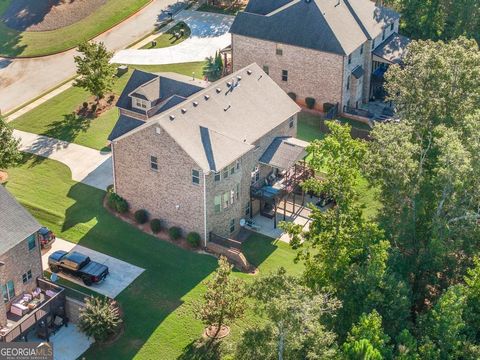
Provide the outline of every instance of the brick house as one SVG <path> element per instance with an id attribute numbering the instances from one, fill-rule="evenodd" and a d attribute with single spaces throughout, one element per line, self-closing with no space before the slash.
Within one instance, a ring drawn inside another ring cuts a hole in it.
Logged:
<path id="1" fill-rule="evenodd" d="M 0 327 L 7 326 L 7 314 L 10 310 L 13 301 L 20 295 L 24 293 L 30 293 L 37 288 L 36 278 L 42 277 L 42 271 L 40 247 L 37 232 L 41 227 L 35 219 L 19 204 L 15 200 L 2 185 L 0 187 L 0 281 L 2 292 L 3 300 L 0 305 Z"/>
<path id="2" fill-rule="evenodd" d="M 129 202 L 132 210 L 146 209 L 153 218 L 160 218 L 169 226 L 179 226 L 185 232 L 196 231 L 206 242 L 212 233 L 224 237 L 234 236 L 240 229 L 240 220 L 249 217 L 260 211 L 265 204 L 251 198 L 252 185 L 258 184 L 263 185 L 266 178 L 274 180 L 276 176 L 285 176 L 304 155 L 306 143 L 295 138 L 297 127 L 297 114 L 300 109 L 276 83 L 256 64 L 252 64 L 206 87 L 198 87 L 197 91 L 177 104 L 145 120 L 139 125 L 125 126 L 126 131 L 116 131 L 123 127 L 118 126 L 111 138 L 115 191 Z M 169 103 L 170 98 L 161 96 L 154 100 L 160 93 L 156 90 L 155 96 L 149 98 L 159 106 Z M 120 105 L 137 99 L 124 100 L 128 93 L 133 99 L 138 95 L 129 89 L 123 93 L 119 100 Z M 177 84 L 175 91 L 165 91 L 172 97 L 180 93 L 182 86 Z M 135 87 L 139 83 L 134 78 Z M 124 112 L 119 119 L 125 118 Z M 147 104 L 146 113 L 150 111 Z"/>
<path id="3" fill-rule="evenodd" d="M 388 65 L 399 62 L 409 39 L 398 34 L 400 15 L 391 9 L 377 6 L 371 0 L 250 0 L 246 9 L 238 14 L 230 30 L 232 37 L 232 59 L 234 71 L 254 62 L 260 65 L 285 92 L 294 93 L 298 102 L 303 105 L 307 97 L 315 98 L 317 109 L 322 110 L 324 103 L 339 103 L 341 109 L 348 107 L 358 108 L 359 104 L 368 102 L 373 97 L 381 97 L 381 81 L 374 79 L 372 84 L 372 74 L 382 77 Z"/>

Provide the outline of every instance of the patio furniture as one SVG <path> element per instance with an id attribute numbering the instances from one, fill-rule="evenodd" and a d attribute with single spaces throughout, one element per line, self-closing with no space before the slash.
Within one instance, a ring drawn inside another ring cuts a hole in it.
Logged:
<path id="1" fill-rule="evenodd" d="M 29 310 L 28 306 L 24 305 L 20 303 L 13 303 L 10 310 L 11 313 L 16 315 L 18 316 L 22 316 L 26 314 Z"/>

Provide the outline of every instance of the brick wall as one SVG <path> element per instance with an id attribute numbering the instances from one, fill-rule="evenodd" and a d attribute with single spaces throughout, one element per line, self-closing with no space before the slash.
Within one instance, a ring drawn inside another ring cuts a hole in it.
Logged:
<path id="1" fill-rule="evenodd" d="M 3 265 L 0 268 L 0 284 L 4 285 L 10 280 L 14 281 L 15 297 L 19 297 L 26 292 L 31 292 L 37 287 L 36 280 L 37 278 L 42 276 L 42 270 L 40 248 L 38 240 L 36 238 L 36 246 L 31 250 L 28 249 L 28 241 L 25 239 L 7 252 L 0 256 L 0 261 Z M 6 324 L 6 314 L 10 309 L 12 301 L 5 303 L 0 300 L 0 325 L 3 326 Z M 30 269 L 32 273 L 32 278 L 24 284 L 22 276 Z"/>
<path id="2" fill-rule="evenodd" d="M 255 62 L 261 67 L 268 66 L 270 77 L 286 92 L 296 92 L 298 102 L 302 104 L 306 97 L 312 97 L 316 99 L 316 107 L 321 110 L 324 102 L 337 103 L 342 101 L 342 89 L 344 66 L 342 56 L 284 44 L 277 44 L 273 42 L 232 34 L 232 51 L 233 71 L 236 71 Z M 282 81 L 282 70 L 288 70 L 288 81 Z M 282 50 L 283 55 L 276 55 L 277 46 Z"/>

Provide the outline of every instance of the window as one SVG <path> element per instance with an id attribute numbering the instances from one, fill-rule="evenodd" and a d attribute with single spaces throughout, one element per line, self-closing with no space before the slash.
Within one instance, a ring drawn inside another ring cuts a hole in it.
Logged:
<path id="1" fill-rule="evenodd" d="M 230 233 L 233 233 L 235 230 L 235 219 L 232 219 L 230 222 Z"/>
<path id="2" fill-rule="evenodd" d="M 267 65 L 263 65 L 263 70 L 268 76 L 269 72 L 269 66 Z"/>
<path id="3" fill-rule="evenodd" d="M 372 44 L 372 51 L 375 47 L 375 39 L 373 39 Z"/>
<path id="4" fill-rule="evenodd" d="M 227 167 L 223 172 L 223 177 L 224 179 L 228 178 L 229 174 L 229 171 Z"/>
<path id="5" fill-rule="evenodd" d="M 250 203 L 249 201 L 245 207 L 245 216 L 250 216 Z"/>
<path id="6" fill-rule="evenodd" d="M 293 128 L 294 126 L 294 119 L 292 116 L 289 121 L 289 128 Z"/>
<path id="7" fill-rule="evenodd" d="M 364 44 L 362 44 L 360 48 L 360 54 L 363 54 L 364 48 Z"/>
<path id="8" fill-rule="evenodd" d="M 232 165 L 230 169 L 230 173 L 232 176 L 235 172 L 235 165 Z"/>
<path id="9" fill-rule="evenodd" d="M 277 43 L 276 50 L 276 55 L 282 56 L 283 54 L 283 50 Z"/>
<path id="10" fill-rule="evenodd" d="M 214 199 L 214 209 L 215 213 L 220 213 L 221 211 L 221 195 L 216 195 Z"/>
<path id="11" fill-rule="evenodd" d="M 240 162 L 238 159 L 236 162 L 236 170 L 239 170 L 240 168 Z"/>
<path id="12" fill-rule="evenodd" d="M 35 248 L 36 246 L 36 235 L 35 233 L 31 235 L 28 238 L 28 249 L 31 250 Z"/>
<path id="13" fill-rule="evenodd" d="M 390 25 L 390 30 L 393 31 L 394 29 L 394 23 L 393 21 Z"/>
<path id="14" fill-rule="evenodd" d="M 136 107 L 140 108 L 144 108 L 144 110 L 147 106 L 147 104 L 145 100 L 140 99 L 136 98 L 135 101 L 136 99 Z"/>
<path id="15" fill-rule="evenodd" d="M 193 169 L 192 172 L 192 183 L 195 184 L 200 184 L 200 172 L 197 170 Z"/>
<path id="16" fill-rule="evenodd" d="M 235 202 L 235 193 L 232 189 L 230 192 L 230 204 L 232 204 L 232 206 Z"/>
<path id="17" fill-rule="evenodd" d="M 150 163 L 151 169 L 157 171 L 158 169 L 158 161 L 157 157 L 153 156 L 151 156 L 150 159 Z"/>
<path id="18" fill-rule="evenodd" d="M 9 280 L 6 284 L 2 286 L 2 290 L 4 302 L 6 303 L 13 299 L 15 295 L 15 293 L 14 284 L 12 280 Z"/>
<path id="19" fill-rule="evenodd" d="M 349 90 L 350 86 L 350 74 L 347 78 L 347 80 L 346 89 Z"/>
<path id="20" fill-rule="evenodd" d="M 349 55 L 348 56 L 348 64 L 351 64 L 352 58 L 351 54 Z"/>
<path id="21" fill-rule="evenodd" d="M 229 202 L 230 192 L 225 192 L 223 195 L 223 209 L 227 209 L 229 205 Z"/>
<path id="22" fill-rule="evenodd" d="M 254 167 L 251 173 L 251 182 L 252 184 L 258 181 L 260 176 L 259 169 L 258 165 Z"/>
<path id="23" fill-rule="evenodd" d="M 240 184 L 237 184 L 236 187 L 236 200 L 239 200 L 240 194 Z"/>
<path id="24" fill-rule="evenodd" d="M 282 70 L 282 81 L 286 82 L 287 80 L 288 82 L 288 71 L 286 70 Z"/>
<path id="25" fill-rule="evenodd" d="M 26 274 L 25 272 L 22 276 L 23 283 L 27 283 L 28 281 L 32 279 L 32 274 L 31 270 L 28 270 Z"/>
<path id="26" fill-rule="evenodd" d="M 219 181 L 221 180 L 221 176 L 220 172 L 216 172 L 214 175 L 214 179 L 215 181 Z"/>
<path id="27" fill-rule="evenodd" d="M 382 35 L 382 40 L 385 40 L 385 34 L 386 32 L 384 28 Z"/>

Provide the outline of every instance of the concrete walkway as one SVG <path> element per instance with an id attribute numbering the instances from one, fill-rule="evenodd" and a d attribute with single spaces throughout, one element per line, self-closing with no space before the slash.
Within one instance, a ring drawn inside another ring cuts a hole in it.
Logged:
<path id="1" fill-rule="evenodd" d="M 215 54 L 215 52 L 228 46 L 231 44 L 231 36 L 228 32 L 234 20 L 234 16 L 203 12 L 186 10 L 179 13 L 175 18 L 176 21 L 183 21 L 191 28 L 191 36 L 180 44 L 165 48 L 155 49 L 133 49 L 121 50 L 114 55 L 112 62 L 124 64 L 155 65 L 198 61 L 202 61 L 206 58 Z"/>
<path id="2" fill-rule="evenodd" d="M 76 53 L 75 49 L 55 55 L 29 59 L 14 59 L 0 58 L 0 111 L 4 114 L 14 109 L 53 88 L 67 79 L 75 75 L 75 66 L 73 58 Z M 167 16 L 164 11 L 170 7 L 178 8 L 179 3 L 174 0 L 155 0 L 138 13 L 106 32 L 98 36 L 93 40 L 104 42 L 108 49 L 113 51 L 125 48 L 154 30 L 159 21 Z"/>
<path id="3" fill-rule="evenodd" d="M 44 270 L 49 270 L 48 265 L 48 258 L 50 254 L 57 250 L 72 251 L 76 251 L 88 256 L 91 260 L 108 266 L 109 270 L 109 274 L 105 280 L 99 284 L 94 284 L 88 288 L 113 299 L 117 296 L 139 276 L 146 270 L 144 269 L 102 253 L 68 241 L 57 238 L 50 249 L 46 251 L 42 251 L 42 264 Z M 57 275 L 85 287 L 82 280 L 60 272 Z"/>
<path id="4" fill-rule="evenodd" d="M 79 182 L 104 190 L 111 184 L 113 184 L 113 174 L 111 157 L 111 153 L 103 153 L 94 149 L 45 136 L 30 133 L 17 130 L 14 130 L 14 137 L 21 140 L 20 150 L 33 154 L 62 162 L 69 167 L 72 173 L 72 179 Z"/>

